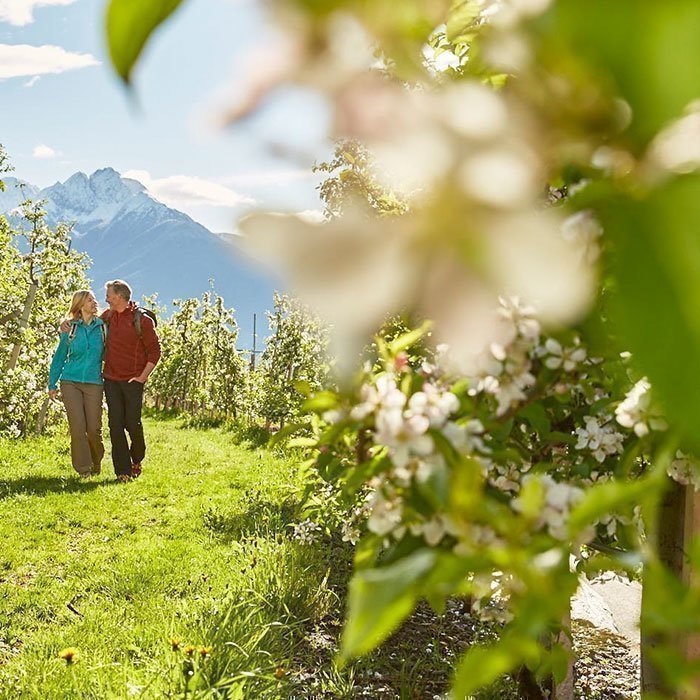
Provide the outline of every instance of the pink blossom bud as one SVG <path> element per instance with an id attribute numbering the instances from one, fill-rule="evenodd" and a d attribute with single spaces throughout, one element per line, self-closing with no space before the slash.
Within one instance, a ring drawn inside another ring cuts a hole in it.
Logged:
<path id="1" fill-rule="evenodd" d="M 409 363 L 408 355 L 404 352 L 400 352 L 395 356 L 394 361 L 394 368 L 396 372 L 400 372 L 404 371 L 407 367 Z"/>

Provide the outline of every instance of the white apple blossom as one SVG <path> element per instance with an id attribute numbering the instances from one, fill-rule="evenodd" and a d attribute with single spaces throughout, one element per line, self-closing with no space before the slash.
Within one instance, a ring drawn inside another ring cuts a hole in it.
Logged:
<path id="1" fill-rule="evenodd" d="M 668 426 L 663 417 L 654 411 L 651 405 L 651 385 L 645 376 L 635 384 L 615 410 L 616 420 L 622 426 L 633 430 L 638 437 L 643 437 L 653 430 L 665 430 Z"/>
<path id="2" fill-rule="evenodd" d="M 399 390 L 397 386 L 396 381 L 392 375 L 386 374 L 380 376 L 376 381 L 376 387 L 369 384 L 363 385 L 360 392 L 361 403 L 357 404 L 351 411 L 351 417 L 355 420 L 362 420 L 375 411 L 380 408 L 389 409 L 402 409 L 406 403 L 407 399 L 404 393 Z"/>
<path id="3" fill-rule="evenodd" d="M 543 505 L 538 519 L 539 527 L 546 527 L 550 535 L 557 539 L 564 540 L 568 539 L 568 521 L 571 509 L 583 496 L 583 492 L 580 488 L 565 483 L 557 482 L 548 474 L 529 474 L 523 477 L 522 481 L 523 485 L 532 479 L 538 480 L 543 489 Z M 512 506 L 517 512 L 523 507 L 519 496 L 511 501 Z M 586 533 L 586 536 L 592 536 L 592 533 Z"/>
<path id="4" fill-rule="evenodd" d="M 522 478 L 525 473 L 530 469 L 530 465 L 526 463 L 516 465 L 511 462 L 505 465 L 501 464 L 497 464 L 489 461 L 487 464 L 487 479 L 491 485 L 505 493 L 510 493 L 514 494 L 519 492 Z"/>
<path id="5" fill-rule="evenodd" d="M 427 456 L 433 451 L 434 445 L 432 437 L 426 433 L 430 425 L 429 420 L 426 416 L 418 415 L 405 416 L 403 412 L 397 408 L 379 410 L 376 417 L 375 441 L 379 444 L 389 447 L 389 454 L 394 464 L 398 467 L 405 466 L 412 456 Z"/>
<path id="6" fill-rule="evenodd" d="M 369 500 L 369 504 L 371 511 L 368 521 L 368 529 L 378 535 L 383 536 L 390 534 L 397 529 L 401 525 L 403 513 L 403 508 L 400 498 L 395 495 L 391 498 L 386 498 L 381 487 L 371 493 Z"/>
<path id="7" fill-rule="evenodd" d="M 442 455 L 435 451 L 434 453 L 422 458 L 415 460 L 415 477 L 419 483 L 426 483 L 435 473 L 445 468 L 445 461 Z"/>
<path id="8" fill-rule="evenodd" d="M 313 544 L 317 539 L 321 531 L 321 526 L 313 522 L 309 518 L 303 521 L 294 525 L 293 538 L 304 544 Z"/>
<path id="9" fill-rule="evenodd" d="M 677 482 L 683 485 L 688 486 L 692 485 L 695 491 L 700 491 L 700 462 L 691 456 L 679 450 L 675 453 L 675 457 L 669 465 L 667 469 L 668 475 Z"/>
<path id="10" fill-rule="evenodd" d="M 566 348 L 561 345 L 558 341 L 549 337 L 545 343 L 544 348 L 548 355 L 544 362 L 545 366 L 551 369 L 563 368 L 567 373 L 575 370 L 578 365 L 586 359 L 587 355 L 585 348 L 577 346 Z"/>
<path id="11" fill-rule="evenodd" d="M 426 382 L 421 391 L 414 393 L 409 400 L 408 405 L 408 412 L 412 415 L 423 415 L 428 418 L 431 427 L 442 427 L 446 422 L 450 415 L 458 410 L 459 406 L 459 400 L 451 391 L 441 391 L 433 383 Z"/>
<path id="12" fill-rule="evenodd" d="M 342 541 L 346 541 L 353 545 L 355 545 L 360 538 L 361 533 L 356 524 L 351 521 L 344 520 L 341 524 Z"/>
<path id="13" fill-rule="evenodd" d="M 528 371 L 524 370 L 517 374 L 510 374 L 505 372 L 498 377 L 487 377 L 484 381 L 484 391 L 493 395 L 497 399 L 498 405 L 496 412 L 496 416 L 502 416 L 510 410 L 513 406 L 527 398 L 526 390 L 535 385 L 536 381 L 535 377 Z"/>
<path id="14" fill-rule="evenodd" d="M 607 416 L 584 416 L 585 427 L 576 428 L 576 435 L 578 439 L 574 449 L 590 451 L 600 464 L 609 456 L 622 453 L 624 437 L 621 433 L 617 432 Z"/>
<path id="15" fill-rule="evenodd" d="M 488 451 L 481 436 L 484 432 L 484 427 L 480 420 L 476 419 L 471 419 L 464 423 L 456 423 L 452 421 L 448 421 L 442 429 L 443 434 L 457 450 L 465 454 L 470 454 L 476 451 L 481 452 L 486 452 Z"/>
<path id="16" fill-rule="evenodd" d="M 536 345 L 541 331 L 540 322 L 536 318 L 536 309 L 530 305 L 523 304 L 519 298 L 514 296 L 508 297 L 502 295 L 499 299 L 499 307 L 498 312 L 501 319 L 512 325 L 513 331 L 512 339 L 518 336 Z"/>

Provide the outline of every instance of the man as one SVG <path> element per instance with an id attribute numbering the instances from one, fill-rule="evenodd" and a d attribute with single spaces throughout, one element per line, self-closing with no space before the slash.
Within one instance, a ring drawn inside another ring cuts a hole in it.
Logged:
<path id="1" fill-rule="evenodd" d="M 103 372 L 105 397 L 107 402 L 113 465 L 119 481 L 128 481 L 140 475 L 146 450 L 145 439 L 141 417 L 143 401 L 144 385 L 160 358 L 161 350 L 154 322 L 148 315 L 138 310 L 136 303 L 131 300 L 132 291 L 128 284 L 120 279 L 106 283 L 106 300 L 110 308 L 100 316 L 108 326 L 104 368 Z"/>
<path id="2" fill-rule="evenodd" d="M 131 300 L 132 291 L 128 284 L 121 279 L 106 283 L 106 298 L 109 308 L 100 316 L 108 328 L 107 332 L 103 374 L 105 395 L 107 403 L 113 465 L 118 481 L 127 482 L 140 475 L 146 450 L 145 439 L 141 417 L 143 401 L 144 385 L 160 358 L 161 350 L 153 319 L 139 309 L 136 303 Z M 67 332 L 69 325 L 65 323 L 61 326 L 61 332 Z"/>

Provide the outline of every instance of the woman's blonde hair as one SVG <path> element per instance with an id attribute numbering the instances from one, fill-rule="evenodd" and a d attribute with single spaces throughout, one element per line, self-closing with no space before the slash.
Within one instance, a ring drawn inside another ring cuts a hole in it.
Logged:
<path id="1" fill-rule="evenodd" d="M 73 295 L 68 316 L 68 320 L 78 320 L 80 317 L 81 311 L 89 296 L 93 293 L 89 290 L 79 290 Z"/>

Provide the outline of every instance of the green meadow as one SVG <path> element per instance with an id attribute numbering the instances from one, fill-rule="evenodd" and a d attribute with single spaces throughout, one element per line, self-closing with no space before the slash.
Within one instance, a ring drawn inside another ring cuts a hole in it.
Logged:
<path id="1" fill-rule="evenodd" d="M 0 545 L 0 698 L 345 698 L 431 698 L 446 691 L 455 655 L 476 632 L 464 623 L 460 609 L 440 619 L 427 608 L 418 610 L 381 651 L 340 670 L 335 663 L 352 552 L 346 544 L 325 538 L 309 546 L 292 537 L 298 493 L 295 459 L 243 441 L 239 433 L 217 429 L 190 429 L 181 419 L 145 420 L 149 449 L 142 478 L 127 484 L 116 483 L 107 457 L 100 477 L 81 481 L 71 470 L 66 435 L 18 441 L 0 441 L 0 521 L 4 530 Z"/>

